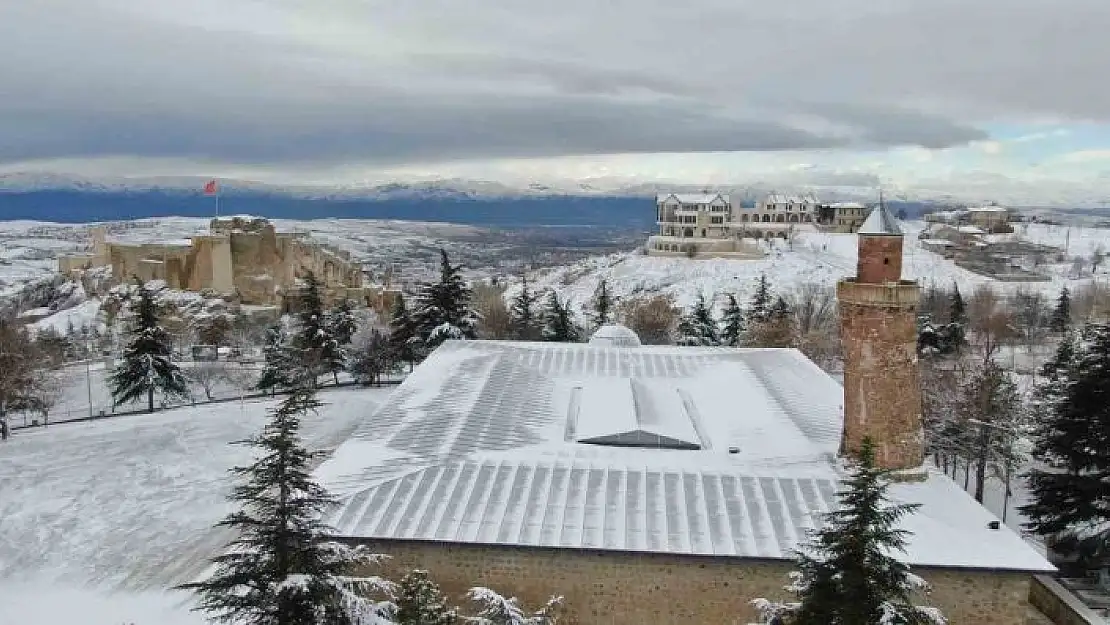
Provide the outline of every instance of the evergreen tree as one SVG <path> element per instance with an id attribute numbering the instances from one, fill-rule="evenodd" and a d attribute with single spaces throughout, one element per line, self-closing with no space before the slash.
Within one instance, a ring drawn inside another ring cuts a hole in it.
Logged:
<path id="1" fill-rule="evenodd" d="M 123 352 L 122 360 L 110 378 L 110 386 L 114 404 L 120 405 L 146 396 L 148 412 L 153 413 L 155 408 L 154 398 L 157 391 L 168 397 L 188 398 L 189 394 L 187 383 L 177 364 L 172 361 L 172 341 L 168 332 L 160 325 L 153 291 L 138 283 L 135 318 L 129 331 L 129 341 Z"/>
<path id="2" fill-rule="evenodd" d="M 290 362 L 290 352 L 285 348 L 289 337 L 279 323 L 265 330 L 263 351 L 264 357 L 264 365 L 256 386 L 258 390 L 269 391 L 272 395 L 279 390 L 283 390 L 291 384 L 290 372 L 296 363 Z"/>
<path id="3" fill-rule="evenodd" d="M 338 385 L 338 372 L 344 370 L 347 364 L 347 356 L 325 312 L 320 291 L 320 284 L 313 273 L 309 272 L 304 278 L 304 287 L 300 295 L 300 309 L 297 315 L 297 330 L 290 338 L 291 343 L 312 373 L 316 376 L 330 372 Z M 312 377 L 312 383 L 316 385 L 316 377 Z M 346 331 L 346 327 L 341 327 L 341 331 Z"/>
<path id="4" fill-rule="evenodd" d="M 473 621 L 486 625 L 555 625 L 557 618 L 557 613 L 563 601 L 563 597 L 552 597 L 543 608 L 531 614 L 526 614 L 524 610 L 520 607 L 516 598 L 506 598 L 494 591 L 484 587 L 474 587 L 468 593 L 468 597 L 481 606 L 479 614 Z"/>
<path id="5" fill-rule="evenodd" d="M 453 339 L 476 339 L 477 314 L 471 307 L 471 290 L 461 275 L 461 267 L 452 265 L 445 250 L 441 250 L 440 278 L 438 282 L 424 285 L 418 298 L 418 306 L 413 316 L 416 332 L 424 349 L 433 350 L 446 340 Z"/>
<path id="6" fill-rule="evenodd" d="M 770 308 L 772 304 L 772 295 L 769 282 L 765 274 L 761 274 L 758 280 L 756 290 L 752 298 L 749 313 L 749 317 L 752 322 L 761 322 L 766 320 L 770 312 Z"/>
<path id="7" fill-rule="evenodd" d="M 536 308 L 540 295 L 531 290 L 528 284 L 527 275 L 522 275 L 521 292 L 512 299 L 510 310 L 511 323 L 515 337 L 519 340 L 528 341 L 533 341 L 539 338 L 541 331 L 541 322 Z"/>
<path id="8" fill-rule="evenodd" d="M 349 300 L 344 299 L 338 303 L 336 307 L 329 312 L 326 319 L 327 326 L 330 333 L 335 339 L 339 345 L 346 345 L 351 343 L 352 339 L 358 328 L 358 324 L 352 304 Z"/>
<path id="9" fill-rule="evenodd" d="M 548 297 L 548 302 L 543 315 L 544 325 L 542 335 L 543 341 L 560 342 L 579 342 L 581 338 L 581 333 L 575 322 L 573 312 L 568 301 L 561 301 L 555 292 L 551 292 Z"/>
<path id="10" fill-rule="evenodd" d="M 393 619 L 397 625 L 455 625 L 461 622 L 457 609 L 449 606 L 446 598 L 437 584 L 430 579 L 426 570 L 413 570 L 402 578 L 397 587 L 395 601 L 397 608 Z"/>
<path id="11" fill-rule="evenodd" d="M 741 345 L 745 332 L 745 323 L 744 314 L 737 301 L 735 295 L 729 294 L 727 297 L 727 304 L 722 316 L 721 343 L 728 346 L 737 347 Z"/>
<path id="12" fill-rule="evenodd" d="M 278 405 L 260 434 L 244 442 L 258 452 L 256 460 L 248 465 L 234 468 L 230 471 L 239 481 L 229 498 L 242 506 L 217 525 L 236 532 L 225 553 L 213 559 L 214 571 L 207 579 L 181 586 L 198 594 L 198 609 L 221 622 L 254 625 L 364 625 L 370 623 L 386 624 L 393 605 L 365 599 L 368 593 L 390 590 L 376 578 L 357 578 L 346 575 L 351 568 L 377 560 L 360 548 L 350 548 L 327 539 L 328 529 L 318 518 L 334 501 L 310 476 L 310 464 L 316 455 L 304 448 L 299 434 L 301 417 L 321 406 L 315 396 L 315 372 L 296 347 L 290 346 L 287 361 L 297 364 L 288 371 L 292 392 Z"/>
<path id="13" fill-rule="evenodd" d="M 1110 325 L 1090 325 L 1083 330 L 1081 343 L 1075 348 L 1063 343 L 1057 354 L 1055 369 L 1036 392 L 1042 414 L 1033 434 L 1033 453 L 1047 468 L 1032 468 L 1027 477 L 1032 502 L 1020 508 L 1029 520 L 1026 526 L 1035 533 L 1052 539 L 1056 549 L 1066 553 L 1078 550 L 1082 563 L 1094 565 L 1105 558 L 1105 547 L 1110 539 L 1110 489 L 1105 485 L 1110 477 L 1110 372 Z M 1070 364 L 1068 352 L 1074 349 Z"/>
<path id="14" fill-rule="evenodd" d="M 692 346 L 714 346 L 720 344 L 717 321 L 713 317 L 712 312 L 704 296 L 699 294 L 694 306 L 680 319 L 677 329 L 679 335 L 678 344 Z"/>
<path id="15" fill-rule="evenodd" d="M 967 323 L 966 305 L 959 290 L 958 285 L 954 283 L 950 301 L 949 316 L 949 323 L 954 323 L 963 325 Z"/>
<path id="16" fill-rule="evenodd" d="M 607 280 L 602 278 L 594 294 L 592 304 L 593 315 L 591 320 L 595 329 L 613 323 L 614 311 L 614 301 L 609 289 Z"/>
<path id="17" fill-rule="evenodd" d="M 368 336 L 359 340 L 358 345 L 353 345 L 350 370 L 355 379 L 363 385 L 380 384 L 382 375 L 395 369 L 396 365 L 389 340 L 381 331 L 375 329 L 370 331 Z"/>
<path id="18" fill-rule="evenodd" d="M 1066 286 L 1062 288 L 1051 317 L 1050 324 L 1052 331 L 1060 333 L 1064 332 L 1071 326 L 1071 312 L 1070 293 Z"/>
<path id="19" fill-rule="evenodd" d="M 391 310 L 389 343 L 393 358 L 398 362 L 409 363 L 411 371 L 412 364 L 417 360 L 417 346 L 418 338 L 416 334 L 416 328 L 403 296 L 399 292 Z"/>
<path id="20" fill-rule="evenodd" d="M 838 494 L 839 508 L 826 515 L 822 529 L 813 533 L 797 555 L 798 571 L 791 574 L 792 582 L 788 589 L 797 596 L 798 602 L 780 603 L 761 598 L 752 601 L 766 625 L 943 625 L 945 620 L 936 608 L 915 606 L 913 599 L 915 594 L 928 592 L 928 585 L 892 555 L 905 549 L 908 532 L 896 528 L 899 521 L 920 507 L 914 504 L 888 505 L 889 472 L 876 468 L 873 443 L 865 438 L 859 455 Z"/>

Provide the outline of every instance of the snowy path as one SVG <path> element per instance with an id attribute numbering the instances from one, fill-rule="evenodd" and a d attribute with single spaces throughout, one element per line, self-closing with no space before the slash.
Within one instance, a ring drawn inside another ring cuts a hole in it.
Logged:
<path id="1" fill-rule="evenodd" d="M 273 400 L 256 400 L 174 410 L 154 415 L 138 415 L 97 422 L 21 431 L 0 448 L 0 585 L 31 578 L 40 584 L 126 589 L 165 588 L 196 574 L 227 538 L 211 528 L 230 509 L 224 498 L 230 485 L 226 470 L 249 459 L 249 450 L 227 444 L 254 434 L 263 424 Z M 304 421 L 306 443 L 313 449 L 331 449 L 346 437 L 392 389 L 363 389 L 323 392 L 320 398 L 328 405 Z"/>

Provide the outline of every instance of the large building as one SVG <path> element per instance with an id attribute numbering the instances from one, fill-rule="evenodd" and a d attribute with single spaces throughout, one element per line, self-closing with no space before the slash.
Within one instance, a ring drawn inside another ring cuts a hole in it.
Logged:
<path id="1" fill-rule="evenodd" d="M 844 472 L 838 456 L 855 449 L 865 435 L 877 441 L 882 464 L 903 471 L 892 491 L 895 500 L 923 505 L 902 526 L 912 533 L 905 558 L 933 587 L 930 603 L 943 609 L 952 624 L 1011 625 L 1025 622 L 1031 574 L 1054 570 L 1047 561 L 942 473 L 924 467 L 920 403 L 915 393 L 914 352 L 903 325 L 912 322 L 917 285 L 901 280 L 898 226 L 883 209 L 861 234 L 858 275 L 840 284 L 848 373 L 843 387 L 796 350 L 640 346 L 626 329 L 608 327 L 589 344 L 474 341 L 446 343 L 434 352 L 316 473 L 340 501 L 326 516 L 338 535 L 390 556 L 387 573 L 423 567 L 455 598 L 476 584 L 497 588 L 535 607 L 553 593 L 565 596 L 567 624 L 618 625 L 756 622 L 750 598 L 783 597 L 796 546 L 837 505 L 836 492 Z"/>
<path id="2" fill-rule="evenodd" d="M 162 280 L 172 289 L 191 291 L 212 291 L 221 295 L 237 297 L 241 303 L 256 305 L 278 305 L 297 293 L 299 280 L 310 272 L 322 283 L 326 300 L 333 301 L 340 299 L 365 300 L 369 294 L 363 286 L 361 265 L 351 259 L 348 252 L 312 241 L 306 234 L 297 232 L 278 232 L 268 220 L 261 218 L 236 216 L 212 219 L 208 232 L 187 239 L 145 243 L 107 241 L 103 227 L 94 229 L 92 252 L 64 256 L 59 259 L 59 272 L 69 273 L 94 267 L 110 266 L 116 283 L 137 279 L 145 281 Z"/>
<path id="3" fill-rule="evenodd" d="M 794 195 L 770 194 L 750 207 L 733 201 L 725 194 L 672 194 L 659 194 L 656 199 L 658 233 L 650 237 L 645 249 L 650 255 L 671 256 L 742 258 L 758 258 L 763 256 L 754 240 L 789 236 L 790 232 L 805 228 L 847 233 L 856 231 L 870 212 L 869 208 L 857 202 L 823 204 L 813 195 Z"/>

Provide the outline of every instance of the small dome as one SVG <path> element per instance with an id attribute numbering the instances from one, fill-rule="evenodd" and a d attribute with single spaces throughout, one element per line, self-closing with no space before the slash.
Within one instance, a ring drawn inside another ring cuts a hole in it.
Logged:
<path id="1" fill-rule="evenodd" d="M 589 344 L 594 346 L 615 347 L 640 347 L 641 343 L 636 333 L 626 326 L 616 324 L 601 326 L 592 336 L 589 341 Z"/>

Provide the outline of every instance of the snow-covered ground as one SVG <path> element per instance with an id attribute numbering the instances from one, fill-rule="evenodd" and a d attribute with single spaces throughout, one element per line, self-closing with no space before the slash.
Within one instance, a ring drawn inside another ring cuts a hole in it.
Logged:
<path id="1" fill-rule="evenodd" d="M 586 259 L 570 266 L 541 272 L 535 279 L 534 288 L 555 290 L 579 307 L 589 302 L 600 281 L 605 278 L 617 298 L 656 293 L 671 294 L 680 307 L 690 307 L 700 293 L 708 298 L 732 292 L 742 301 L 750 297 L 760 274 L 765 274 L 775 290 L 788 293 L 804 282 L 832 287 L 838 279 L 856 274 L 857 235 L 800 231 L 792 245 L 775 240 L 762 260 L 698 259 L 651 257 L 638 252 Z M 913 221 L 904 223 L 906 233 L 903 260 L 903 275 L 927 285 L 948 286 L 955 282 L 964 293 L 971 293 L 978 285 L 989 284 L 999 292 L 1007 293 L 1019 289 L 1040 291 L 1053 298 L 1065 284 L 1071 288 L 1105 276 L 1074 279 L 1069 275 L 1070 263 L 1047 267 L 1052 274 L 1051 281 L 1022 283 L 1002 282 L 971 272 L 921 246 L 917 236 L 925 226 L 924 222 Z M 1031 242 L 1063 247 L 1067 239 L 1069 255 L 1088 256 L 1099 245 L 1110 252 L 1110 230 L 1032 224 L 1015 234 Z"/>
<path id="2" fill-rule="evenodd" d="M 274 400 L 252 400 L 179 409 L 151 415 L 123 416 L 92 422 L 17 431 L 0 449 L 0 622 L 40 625 L 202 624 L 202 618 L 187 611 L 189 597 L 164 591 L 197 575 L 228 537 L 211 527 L 231 509 L 225 498 L 231 484 L 226 470 L 249 461 L 250 449 L 228 444 L 252 435 L 262 427 Z M 327 406 L 304 420 L 304 437 L 309 448 L 331 451 L 389 394 L 391 388 L 323 391 L 319 397 Z"/>

